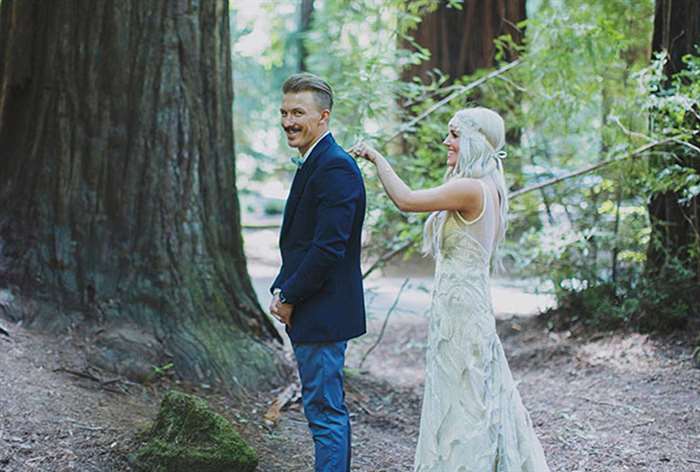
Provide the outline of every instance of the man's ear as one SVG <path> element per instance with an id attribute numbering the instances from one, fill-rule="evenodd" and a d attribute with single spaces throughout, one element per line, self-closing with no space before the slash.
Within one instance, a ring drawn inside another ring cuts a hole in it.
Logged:
<path id="1" fill-rule="evenodd" d="M 321 111 L 321 118 L 320 122 L 323 123 L 328 124 L 329 122 L 331 110 L 325 109 Z"/>

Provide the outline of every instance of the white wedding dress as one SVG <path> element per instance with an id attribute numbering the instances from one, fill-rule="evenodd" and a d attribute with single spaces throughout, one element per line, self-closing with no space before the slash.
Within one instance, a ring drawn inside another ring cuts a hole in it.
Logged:
<path id="1" fill-rule="evenodd" d="M 415 459 L 415 472 L 549 472 L 542 448 L 523 405 L 496 331 L 489 284 L 490 259 L 498 224 L 494 194 L 482 183 L 484 194 L 484 209 L 478 218 L 468 223 L 459 213 L 449 212 L 443 227 L 442 242 L 437 261 L 430 315 L 430 325 L 426 363 L 426 374 L 418 443 Z"/>

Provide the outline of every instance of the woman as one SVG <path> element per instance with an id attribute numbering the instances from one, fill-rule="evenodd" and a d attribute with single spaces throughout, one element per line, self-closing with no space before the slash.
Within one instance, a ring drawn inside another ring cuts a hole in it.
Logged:
<path id="1" fill-rule="evenodd" d="M 350 152 L 375 164 L 378 176 L 387 194 L 401 211 L 431 212 L 424 229 L 424 250 L 436 259 L 435 280 L 432 297 L 429 336 L 426 363 L 426 377 L 419 436 L 414 468 L 416 472 L 544 472 L 549 470 L 528 414 L 523 406 L 496 331 L 489 286 L 490 263 L 496 247 L 504 239 L 507 220 L 507 192 L 500 160 L 505 154 L 500 151 L 506 141 L 503 119 L 495 112 L 485 108 L 470 108 L 458 111 L 449 122 L 448 134 L 443 143 L 447 148 L 447 172 L 443 184 L 435 188 L 413 191 L 399 178 L 385 158 L 378 151 L 363 143 L 357 143 Z"/>

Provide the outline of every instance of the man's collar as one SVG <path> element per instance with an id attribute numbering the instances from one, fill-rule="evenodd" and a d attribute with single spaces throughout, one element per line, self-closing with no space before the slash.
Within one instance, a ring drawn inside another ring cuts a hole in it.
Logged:
<path id="1" fill-rule="evenodd" d="M 330 130 L 328 130 L 320 136 L 319 137 L 309 148 L 306 152 L 301 158 L 301 163 L 305 162 L 308 157 L 309 157 L 316 146 L 322 139 L 330 133 Z"/>

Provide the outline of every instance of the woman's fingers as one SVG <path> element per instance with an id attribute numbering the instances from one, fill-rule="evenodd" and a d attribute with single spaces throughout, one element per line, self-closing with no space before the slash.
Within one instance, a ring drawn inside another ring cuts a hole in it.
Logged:
<path id="1" fill-rule="evenodd" d="M 349 153 L 362 158 L 369 159 L 370 151 L 367 145 L 363 142 L 358 142 L 349 149 Z"/>
<path id="2" fill-rule="evenodd" d="M 377 158 L 380 154 L 371 146 L 360 140 L 347 151 L 354 156 L 363 158 L 374 164 Z"/>

